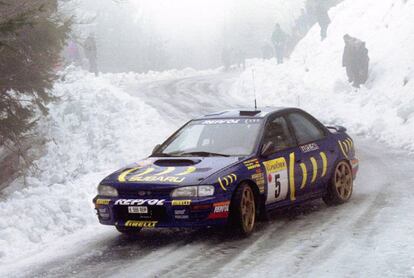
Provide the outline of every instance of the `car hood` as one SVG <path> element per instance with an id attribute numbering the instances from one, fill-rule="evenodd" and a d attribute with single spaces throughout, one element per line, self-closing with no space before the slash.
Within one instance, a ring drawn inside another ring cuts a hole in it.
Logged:
<path id="1" fill-rule="evenodd" d="M 104 183 L 121 186 L 126 186 L 129 184 L 138 185 L 136 184 L 147 185 L 151 185 L 151 187 L 164 187 L 167 185 L 178 187 L 178 186 L 195 185 L 202 183 L 207 178 L 226 167 L 234 164 L 240 161 L 240 157 L 204 157 L 174 158 L 176 157 L 162 158 L 151 157 L 137 162 L 115 172 L 104 179 L 101 183 Z"/>

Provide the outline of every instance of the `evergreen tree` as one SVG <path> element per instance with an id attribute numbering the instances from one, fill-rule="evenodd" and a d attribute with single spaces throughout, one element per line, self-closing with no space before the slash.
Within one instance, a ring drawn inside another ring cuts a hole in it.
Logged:
<path id="1" fill-rule="evenodd" d="M 58 0 L 0 0 L 0 145 L 10 141 L 18 145 L 22 138 L 28 135 L 35 123 L 35 119 L 38 112 L 47 113 L 46 105 L 52 98 L 50 91 L 56 78 L 56 67 L 60 61 L 60 55 L 66 39 L 70 30 L 71 20 L 64 20 L 57 11 L 58 5 Z"/>

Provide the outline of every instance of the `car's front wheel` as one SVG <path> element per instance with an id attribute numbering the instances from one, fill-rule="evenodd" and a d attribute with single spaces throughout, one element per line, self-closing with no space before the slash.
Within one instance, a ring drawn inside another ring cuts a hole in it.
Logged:
<path id="1" fill-rule="evenodd" d="M 253 231 L 255 226 L 256 216 L 256 206 L 254 193 L 251 187 L 247 184 L 241 184 L 236 190 L 231 204 L 230 215 L 230 220 L 237 232 L 243 236 L 249 236 Z"/>
<path id="2" fill-rule="evenodd" d="M 353 189 L 353 179 L 352 170 L 348 162 L 342 161 L 337 164 L 329 185 L 328 186 L 326 195 L 322 198 L 327 205 L 337 205 L 342 204 L 348 201 L 352 195 Z"/>
<path id="3" fill-rule="evenodd" d="M 142 228 L 136 227 L 130 227 L 120 226 L 116 226 L 117 231 L 128 236 L 134 236 L 138 235 Z"/>

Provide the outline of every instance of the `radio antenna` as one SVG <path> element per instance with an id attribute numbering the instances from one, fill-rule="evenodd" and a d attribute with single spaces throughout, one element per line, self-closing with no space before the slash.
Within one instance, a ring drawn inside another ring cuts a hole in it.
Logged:
<path id="1" fill-rule="evenodd" d="M 252 75 L 253 85 L 254 101 L 254 107 L 256 111 L 257 109 L 257 103 L 256 92 L 255 77 L 255 72 L 253 68 L 252 70 Z"/>

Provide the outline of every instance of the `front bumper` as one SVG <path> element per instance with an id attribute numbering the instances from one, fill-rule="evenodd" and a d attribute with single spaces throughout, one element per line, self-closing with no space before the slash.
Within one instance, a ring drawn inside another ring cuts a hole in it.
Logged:
<path id="1" fill-rule="evenodd" d="M 163 199 L 150 199 L 146 198 L 142 199 L 112 198 L 96 196 L 93 201 L 100 224 L 109 225 L 146 228 L 152 228 L 193 227 L 200 227 L 222 225 L 226 225 L 229 214 L 230 199 L 225 196 L 218 197 L 216 196 L 197 199 L 173 199 L 169 200 Z M 130 211 L 139 208 L 143 208 L 147 212 L 139 213 L 132 212 Z"/>

